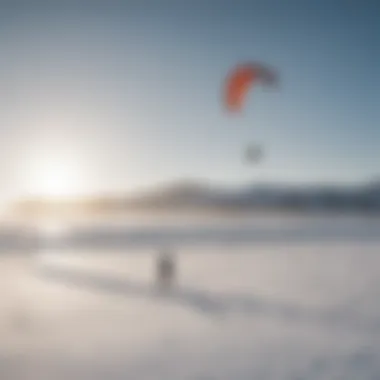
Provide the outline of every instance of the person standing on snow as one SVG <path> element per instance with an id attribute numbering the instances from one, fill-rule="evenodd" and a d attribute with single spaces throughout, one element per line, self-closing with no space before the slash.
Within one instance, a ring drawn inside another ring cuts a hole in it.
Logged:
<path id="1" fill-rule="evenodd" d="M 163 251 L 159 253 L 157 261 L 157 284 L 160 289 L 167 289 L 172 287 L 174 282 L 176 269 L 173 255 L 167 251 Z"/>

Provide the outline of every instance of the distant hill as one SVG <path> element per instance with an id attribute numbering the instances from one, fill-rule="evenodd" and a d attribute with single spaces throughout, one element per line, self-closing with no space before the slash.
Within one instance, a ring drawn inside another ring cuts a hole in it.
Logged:
<path id="1" fill-rule="evenodd" d="M 111 213 L 135 210 L 162 210 L 179 211 L 183 210 L 202 211 L 242 211 L 265 210 L 288 210 L 292 211 L 321 210 L 340 211 L 344 210 L 374 212 L 380 211 L 380 183 L 376 182 L 357 186 L 334 186 L 330 185 L 300 186 L 292 186 L 273 184 L 258 184 L 247 186 L 237 189 L 230 189 L 203 184 L 195 181 L 184 181 L 134 195 L 113 195 L 83 198 L 56 202 L 52 202 L 42 199 L 29 199 L 18 202 L 14 205 L 14 211 L 21 213 L 41 213 L 53 211 L 107 212 Z"/>

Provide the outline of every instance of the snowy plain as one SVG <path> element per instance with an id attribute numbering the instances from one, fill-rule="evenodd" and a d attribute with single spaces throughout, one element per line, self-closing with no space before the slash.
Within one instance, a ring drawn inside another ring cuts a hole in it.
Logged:
<path id="1" fill-rule="evenodd" d="M 232 380 L 380 380 L 380 220 L 357 217 L 299 218 L 233 220 L 228 222 L 189 223 L 176 221 L 130 224 L 79 228 L 63 238 L 65 244 L 46 244 L 29 250 L 3 251 L 0 263 L 0 380 L 7 380 L 131 379 L 146 380 Z M 162 243 L 172 246 L 178 256 L 178 285 L 167 294 L 161 294 L 154 289 L 153 280 L 155 253 Z"/>

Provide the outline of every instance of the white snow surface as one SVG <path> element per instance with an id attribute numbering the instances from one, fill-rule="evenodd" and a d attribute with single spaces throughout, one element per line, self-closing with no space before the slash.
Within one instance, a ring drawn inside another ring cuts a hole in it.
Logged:
<path id="1" fill-rule="evenodd" d="M 177 246 L 178 272 L 178 285 L 167 294 L 160 294 L 154 289 L 153 282 L 155 252 L 154 248 L 101 250 L 94 254 L 86 250 L 42 251 L 2 254 L 0 262 L 0 380 L 7 380 L 130 380 L 362 380 L 380 380 L 380 237 L 367 242 L 363 239 L 337 242 L 305 241 L 286 243 L 245 244 L 227 245 L 217 243 L 192 246 Z"/>

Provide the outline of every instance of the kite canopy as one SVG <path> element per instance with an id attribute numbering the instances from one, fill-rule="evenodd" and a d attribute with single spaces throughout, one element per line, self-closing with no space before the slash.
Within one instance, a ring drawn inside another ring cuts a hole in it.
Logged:
<path id="1" fill-rule="evenodd" d="M 268 86 L 272 86 L 276 84 L 278 80 L 275 71 L 264 64 L 251 62 L 251 63 L 241 64 L 235 67 L 228 76 L 226 82 L 224 97 L 226 107 L 229 111 L 236 112 L 240 111 L 243 107 L 248 92 L 253 85 L 260 83 Z"/>

